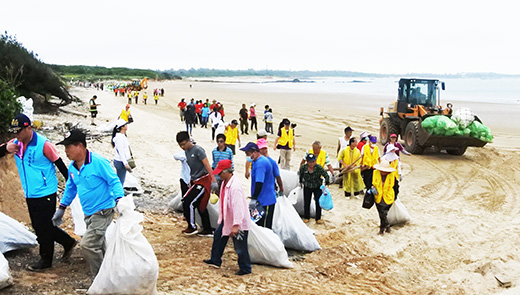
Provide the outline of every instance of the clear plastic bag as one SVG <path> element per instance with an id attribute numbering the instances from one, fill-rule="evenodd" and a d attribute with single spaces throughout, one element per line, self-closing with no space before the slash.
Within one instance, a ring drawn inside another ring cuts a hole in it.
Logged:
<path id="1" fill-rule="evenodd" d="M 387 218 L 390 225 L 393 225 L 403 223 L 410 221 L 410 216 L 406 208 L 402 203 L 399 198 L 394 201 L 394 202 L 388 212 Z"/>

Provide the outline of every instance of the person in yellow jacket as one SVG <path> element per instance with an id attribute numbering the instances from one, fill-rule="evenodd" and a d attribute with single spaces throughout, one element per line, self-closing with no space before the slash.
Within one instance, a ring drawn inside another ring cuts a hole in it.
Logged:
<path id="1" fill-rule="evenodd" d="M 286 118 L 282 120 L 283 127 L 279 128 L 278 135 L 274 145 L 274 150 L 279 149 L 280 151 L 280 169 L 290 170 L 290 164 L 292 153 L 292 151 L 295 151 L 295 145 L 294 132 L 292 128 L 290 128 L 291 122 Z"/>
<path id="2" fill-rule="evenodd" d="M 238 121 L 236 120 L 232 120 L 230 124 L 226 126 L 224 133 L 226 137 L 226 146 L 230 148 L 234 154 L 232 155 L 236 155 L 235 149 L 236 141 L 238 140 L 240 145 L 240 139 L 238 130 L 237 125 L 238 125 Z"/>
<path id="3" fill-rule="evenodd" d="M 128 103 L 125 108 L 126 109 L 123 109 L 118 119 L 122 119 L 126 121 L 127 123 L 132 118 L 131 115 L 130 106 Z"/>
<path id="4" fill-rule="evenodd" d="M 386 232 L 390 234 L 390 226 L 387 218 L 388 212 L 397 197 L 399 190 L 399 186 L 396 180 L 396 169 L 390 165 L 390 163 L 386 161 L 382 161 L 381 163 L 374 165 L 373 180 L 372 187 L 370 191 L 374 196 L 374 201 L 379 214 L 380 222 L 380 229 L 379 234 L 382 235 Z"/>
<path id="5" fill-rule="evenodd" d="M 341 151 L 338 157 L 338 160 L 344 169 L 349 172 L 343 174 L 343 189 L 345 193 L 345 197 L 349 200 L 353 193 L 355 198 L 359 199 L 359 195 L 363 190 L 364 184 L 361 176 L 361 172 L 359 167 L 361 164 L 361 154 L 357 147 L 358 142 L 356 138 L 352 137 L 349 141 L 349 145 Z"/>
<path id="6" fill-rule="evenodd" d="M 371 188 L 372 184 L 372 178 L 374 170 L 374 165 L 380 163 L 380 158 L 379 149 L 377 145 L 376 146 L 377 141 L 377 137 L 370 135 L 368 143 L 363 146 L 361 150 L 362 160 L 361 172 L 364 183 L 367 190 Z"/>
<path id="7" fill-rule="evenodd" d="M 146 106 L 148 97 L 147 91 L 144 91 L 143 98 L 143 102 Z"/>
<path id="8" fill-rule="evenodd" d="M 327 152 L 322 149 L 322 145 L 320 141 L 314 141 L 311 149 L 307 151 L 305 155 L 300 164 L 300 168 L 306 161 L 307 155 L 312 154 L 316 155 L 316 164 L 320 165 L 322 167 L 330 172 L 333 177 L 334 175 L 334 171 L 332 166 Z M 333 182 L 335 181 L 330 181 Z"/>

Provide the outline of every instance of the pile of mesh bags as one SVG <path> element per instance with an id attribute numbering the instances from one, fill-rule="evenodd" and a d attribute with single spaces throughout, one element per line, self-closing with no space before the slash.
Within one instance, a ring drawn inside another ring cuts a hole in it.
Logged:
<path id="1" fill-rule="evenodd" d="M 475 115 L 468 109 L 459 109 L 454 112 L 451 118 L 443 115 L 438 115 L 429 117 L 422 121 L 421 126 L 432 135 L 455 136 L 469 136 L 488 142 L 492 142 L 493 137 L 489 128 L 475 119 Z"/>

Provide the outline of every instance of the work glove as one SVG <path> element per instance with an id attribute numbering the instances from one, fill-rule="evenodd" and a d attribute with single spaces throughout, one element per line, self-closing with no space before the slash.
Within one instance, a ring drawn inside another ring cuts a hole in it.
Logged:
<path id="1" fill-rule="evenodd" d="M 370 190 L 371 192 L 374 196 L 378 195 L 378 191 L 377 190 L 373 185 Z"/>
<path id="2" fill-rule="evenodd" d="M 64 209 L 60 208 L 55 212 L 55 213 L 51 219 L 54 226 L 60 226 L 63 222 L 63 218 L 65 211 Z"/>
<path id="3" fill-rule="evenodd" d="M 218 183 L 216 182 L 212 182 L 211 185 L 210 191 L 213 192 L 218 192 Z"/>

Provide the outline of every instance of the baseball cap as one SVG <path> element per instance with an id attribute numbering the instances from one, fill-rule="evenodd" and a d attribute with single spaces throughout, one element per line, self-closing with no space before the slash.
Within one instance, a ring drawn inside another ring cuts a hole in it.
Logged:
<path id="1" fill-rule="evenodd" d="M 238 121 L 235 119 L 234 118 L 231 122 L 231 124 L 238 125 Z"/>
<path id="2" fill-rule="evenodd" d="M 257 140 L 257 143 L 256 143 L 259 149 L 266 148 L 268 148 L 268 144 L 266 140 L 263 138 L 261 138 Z"/>
<path id="3" fill-rule="evenodd" d="M 10 125 L 9 132 L 16 133 L 24 128 L 25 128 L 31 125 L 31 121 L 30 120 L 27 116 L 23 114 L 19 114 L 11 121 Z"/>
<path id="4" fill-rule="evenodd" d="M 259 151 L 259 149 L 257 145 L 258 144 L 256 144 L 252 142 L 248 142 L 246 146 L 240 149 L 240 150 L 245 152 L 254 151 Z"/>
<path id="5" fill-rule="evenodd" d="M 362 140 L 366 137 L 369 136 L 369 133 L 365 131 L 363 131 L 360 135 L 361 140 Z"/>
<path id="6" fill-rule="evenodd" d="M 251 107 L 256 107 L 256 105 L 257 104 L 253 103 L 252 102 Z"/>
<path id="7" fill-rule="evenodd" d="M 390 138 L 394 137 L 397 138 L 398 136 L 394 133 L 393 132 L 390 136 Z"/>
<path id="8" fill-rule="evenodd" d="M 291 124 L 289 119 L 285 118 L 284 120 L 283 118 L 283 125 L 290 125 Z"/>
<path id="9" fill-rule="evenodd" d="M 57 143 L 57 145 L 68 145 L 78 143 L 82 143 L 85 147 L 86 145 L 86 137 L 84 133 L 81 130 L 77 129 L 73 129 L 65 134 L 65 137 L 63 141 Z"/>
<path id="10" fill-rule="evenodd" d="M 308 153 L 306 157 L 306 161 L 316 161 L 316 156 L 314 154 L 310 153 Z"/>
<path id="11" fill-rule="evenodd" d="M 265 129 L 262 129 L 257 132 L 257 137 L 263 137 L 268 135 Z"/>
<path id="12" fill-rule="evenodd" d="M 126 120 L 122 119 L 118 119 L 116 122 L 116 127 L 119 128 L 120 128 L 125 125 L 129 123 Z"/>
<path id="13" fill-rule="evenodd" d="M 232 161 L 228 159 L 224 159 L 220 161 L 219 161 L 216 168 L 212 171 L 213 175 L 217 175 L 223 171 L 224 169 L 228 169 L 232 167 Z"/>
<path id="14" fill-rule="evenodd" d="M 355 131 L 349 126 L 345 128 L 344 131 L 344 132 Z"/>
<path id="15" fill-rule="evenodd" d="M 370 142 L 375 143 L 377 143 L 377 137 L 375 136 L 370 136 L 369 138 Z"/>

